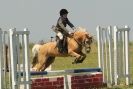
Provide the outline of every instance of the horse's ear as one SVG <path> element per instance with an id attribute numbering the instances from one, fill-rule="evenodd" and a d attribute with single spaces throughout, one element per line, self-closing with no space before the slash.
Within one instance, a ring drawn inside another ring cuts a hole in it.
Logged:
<path id="1" fill-rule="evenodd" d="M 86 37 L 89 38 L 90 36 L 90 34 L 86 34 Z"/>
<path id="2" fill-rule="evenodd" d="M 89 35 L 91 34 L 86 34 L 87 38 L 89 39 L 93 39 L 93 36 Z"/>

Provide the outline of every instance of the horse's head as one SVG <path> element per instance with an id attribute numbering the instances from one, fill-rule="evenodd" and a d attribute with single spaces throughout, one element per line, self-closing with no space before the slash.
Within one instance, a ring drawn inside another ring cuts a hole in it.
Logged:
<path id="1" fill-rule="evenodd" d="M 85 49 L 88 54 L 91 50 L 91 46 L 89 45 L 91 45 L 93 41 L 93 37 L 88 34 L 86 34 L 86 38 L 87 38 L 85 42 Z"/>
<path id="2" fill-rule="evenodd" d="M 90 46 L 93 41 L 92 42 L 93 38 L 88 32 L 87 32 L 85 28 L 83 28 L 79 27 L 79 29 L 78 27 L 76 31 L 75 31 L 73 36 L 75 40 L 76 40 L 78 44 L 85 47 L 87 53 L 89 53 L 91 50 L 91 46 Z"/>

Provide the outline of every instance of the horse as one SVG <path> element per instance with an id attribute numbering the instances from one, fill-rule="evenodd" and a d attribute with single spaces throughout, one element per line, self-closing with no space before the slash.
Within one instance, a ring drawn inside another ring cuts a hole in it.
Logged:
<path id="1" fill-rule="evenodd" d="M 63 54 L 58 51 L 58 49 L 56 41 L 54 42 L 50 42 L 46 43 L 39 47 L 39 49 L 36 56 L 35 54 L 33 59 L 36 60 L 32 65 L 33 65 L 32 67 L 34 71 L 44 71 L 50 64 L 54 62 L 55 58 L 55 57 L 59 56 L 61 57 L 65 57 L 70 56 L 75 57 L 77 58 L 73 61 L 75 62 L 72 62 L 73 64 L 82 63 L 86 57 L 86 54 L 82 52 L 83 47 L 89 46 L 88 47 L 90 51 L 91 47 L 90 46 L 92 42 L 92 35 L 91 37 L 89 33 L 88 35 L 88 33 L 84 28 L 78 27 L 80 28 L 76 28 L 78 29 L 74 32 L 72 37 L 67 37 L 68 47 L 68 53 L 65 53 Z"/>

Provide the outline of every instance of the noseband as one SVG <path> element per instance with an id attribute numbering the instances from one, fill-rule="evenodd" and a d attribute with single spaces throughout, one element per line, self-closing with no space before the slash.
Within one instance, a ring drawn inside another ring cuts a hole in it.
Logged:
<path id="1" fill-rule="evenodd" d="M 87 40 L 85 43 L 85 49 L 86 53 L 90 53 L 91 49 L 91 46 L 90 46 L 92 42 L 92 40 L 90 38 L 88 42 Z"/>

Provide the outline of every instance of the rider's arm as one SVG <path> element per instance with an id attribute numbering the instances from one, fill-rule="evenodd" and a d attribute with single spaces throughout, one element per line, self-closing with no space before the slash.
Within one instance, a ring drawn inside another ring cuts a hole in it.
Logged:
<path id="1" fill-rule="evenodd" d="M 67 23 L 74 31 L 75 27 L 67 18 Z"/>

